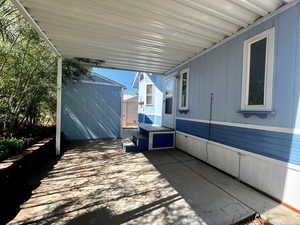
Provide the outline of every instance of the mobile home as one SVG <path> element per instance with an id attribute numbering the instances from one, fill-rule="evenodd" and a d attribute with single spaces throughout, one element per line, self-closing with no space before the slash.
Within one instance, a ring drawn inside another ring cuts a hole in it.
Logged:
<path id="1" fill-rule="evenodd" d="M 165 96 L 175 99 L 168 101 L 177 103 L 175 107 L 164 103 L 163 116 L 163 124 L 169 124 L 176 129 L 176 147 L 181 149 L 277 199 L 286 203 L 300 210 L 300 196 L 298 192 L 300 185 L 300 115 L 299 110 L 300 82 L 300 6 L 299 4 L 258 24 L 192 59 L 168 72 L 165 79 L 170 86 L 165 86 Z M 174 94 L 170 95 L 170 88 Z"/>

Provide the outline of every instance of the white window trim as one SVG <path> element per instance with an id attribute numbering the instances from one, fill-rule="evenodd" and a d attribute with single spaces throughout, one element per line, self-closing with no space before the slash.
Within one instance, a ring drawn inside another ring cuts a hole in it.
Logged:
<path id="1" fill-rule="evenodd" d="M 180 83 L 179 88 L 180 86 L 179 91 L 179 110 L 188 110 L 189 106 L 189 74 L 190 70 L 191 69 L 187 68 L 181 71 L 180 72 Z M 186 95 L 187 99 L 186 100 L 186 106 L 184 107 L 182 107 L 182 78 L 184 73 L 187 73 L 187 84 L 186 93 L 187 91 Z"/>
<path id="2" fill-rule="evenodd" d="M 249 39 L 244 42 L 243 68 L 242 90 L 241 101 L 241 110 L 250 111 L 272 111 L 272 102 L 273 76 L 274 58 L 275 28 L 270 29 L 265 31 Z M 265 79 L 264 94 L 264 105 L 248 105 L 249 91 L 249 82 L 250 62 L 251 44 L 265 38 L 267 38 L 266 51 Z"/>
<path id="3" fill-rule="evenodd" d="M 153 83 L 145 83 L 145 104 L 146 106 L 150 106 L 154 105 L 154 96 L 155 88 L 153 87 L 155 87 Z M 147 99 L 147 87 L 148 85 L 152 85 L 152 96 L 151 94 L 152 98 L 152 103 L 150 104 L 148 104 Z"/>

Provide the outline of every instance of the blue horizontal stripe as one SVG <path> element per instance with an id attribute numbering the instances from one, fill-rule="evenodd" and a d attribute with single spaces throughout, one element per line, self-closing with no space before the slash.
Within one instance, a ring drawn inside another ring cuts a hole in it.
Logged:
<path id="1" fill-rule="evenodd" d="M 209 135 L 209 124 L 200 122 L 189 121 L 185 120 L 181 120 L 177 119 L 176 122 L 176 130 L 180 131 L 196 136 L 203 138 L 208 139 Z"/>
<path id="2" fill-rule="evenodd" d="M 292 134 L 280 132 L 269 131 L 263 130 L 222 125 L 215 124 L 211 124 L 211 128 L 209 131 L 209 124 L 201 122 L 176 119 L 176 130 L 213 141 L 219 143 L 265 156 L 274 159 L 298 165 L 300 165 L 300 135 L 296 134 Z"/>

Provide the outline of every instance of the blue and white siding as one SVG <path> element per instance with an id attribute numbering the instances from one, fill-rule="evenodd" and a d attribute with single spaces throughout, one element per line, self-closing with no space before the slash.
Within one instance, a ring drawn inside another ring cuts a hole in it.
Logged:
<path id="1" fill-rule="evenodd" d="M 157 75 L 144 73 L 140 73 L 139 80 L 138 90 L 139 98 L 138 103 L 139 101 L 138 112 L 138 119 L 139 123 L 152 124 L 157 125 L 161 125 L 162 119 L 162 105 L 163 93 L 162 91 L 163 79 L 162 77 Z M 141 104 L 139 103 L 145 103 L 146 84 L 153 84 L 153 105 L 149 105 Z"/>
<path id="2" fill-rule="evenodd" d="M 277 15 L 257 26 L 243 33 L 231 40 L 184 65 L 177 69 L 177 73 L 186 68 L 190 68 L 189 93 L 189 112 L 181 112 L 177 111 L 176 118 L 176 134 L 177 147 L 223 170 L 245 182 L 294 207 L 300 209 L 300 196 L 298 191 L 300 186 L 300 74 L 300 4 L 297 5 Z M 243 45 L 244 41 L 272 27 L 275 27 L 275 44 L 273 90 L 273 112 L 265 118 L 260 118 L 254 115 L 247 118 L 239 112 L 241 105 L 241 96 L 243 61 Z M 212 110 L 212 121 L 210 124 L 210 96 L 212 92 L 214 96 Z"/>

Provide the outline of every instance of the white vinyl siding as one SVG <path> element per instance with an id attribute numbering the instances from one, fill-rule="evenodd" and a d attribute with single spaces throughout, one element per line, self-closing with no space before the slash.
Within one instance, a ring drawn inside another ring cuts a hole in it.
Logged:
<path id="1" fill-rule="evenodd" d="M 272 110 L 272 94 L 273 72 L 274 44 L 274 28 L 272 28 L 245 41 L 244 44 L 243 74 L 241 108 L 243 110 L 264 111 L 268 111 Z"/>

